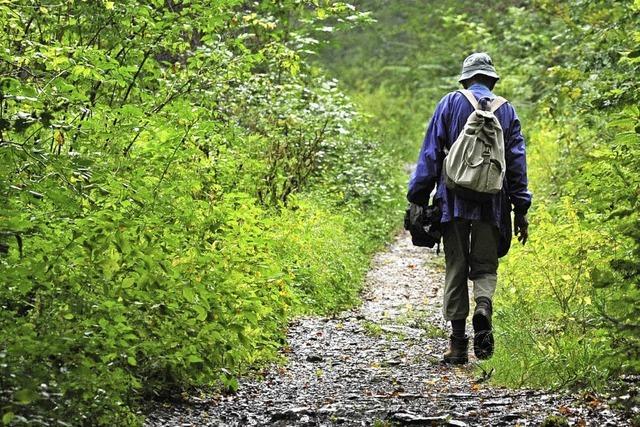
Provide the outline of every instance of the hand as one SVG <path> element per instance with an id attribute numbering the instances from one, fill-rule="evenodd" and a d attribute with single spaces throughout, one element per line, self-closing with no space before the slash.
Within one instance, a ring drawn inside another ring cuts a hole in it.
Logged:
<path id="1" fill-rule="evenodd" d="M 514 234 L 518 237 L 518 241 L 525 245 L 528 238 L 528 228 L 529 224 L 527 218 L 525 214 L 520 214 L 516 213 L 514 216 Z"/>

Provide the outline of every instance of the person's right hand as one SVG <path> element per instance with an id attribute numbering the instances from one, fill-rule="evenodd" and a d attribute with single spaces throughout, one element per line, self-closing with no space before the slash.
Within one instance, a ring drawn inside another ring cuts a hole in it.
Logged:
<path id="1" fill-rule="evenodd" d="M 521 242 L 524 246 L 528 238 L 528 228 L 529 224 L 527 218 L 525 214 L 520 214 L 516 213 L 514 216 L 514 233 L 517 237 L 519 242 Z"/>

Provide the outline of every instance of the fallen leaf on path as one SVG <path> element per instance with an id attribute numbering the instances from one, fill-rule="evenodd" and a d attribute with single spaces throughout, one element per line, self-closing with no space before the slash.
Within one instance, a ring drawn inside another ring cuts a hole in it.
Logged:
<path id="1" fill-rule="evenodd" d="M 573 413 L 572 409 L 566 406 L 561 406 L 558 408 L 558 412 L 562 415 L 566 415 L 564 416 L 570 415 Z"/>
<path id="2" fill-rule="evenodd" d="M 585 401 L 587 402 L 589 406 L 595 409 L 602 405 L 603 402 L 595 395 L 591 393 L 587 393 L 584 397 Z"/>

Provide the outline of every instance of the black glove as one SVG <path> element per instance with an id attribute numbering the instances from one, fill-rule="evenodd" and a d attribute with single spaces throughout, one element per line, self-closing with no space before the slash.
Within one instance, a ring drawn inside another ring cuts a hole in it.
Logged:
<path id="1" fill-rule="evenodd" d="M 514 234 L 518 237 L 518 241 L 525 245 L 528 238 L 528 228 L 529 224 L 526 215 L 517 213 L 514 216 Z"/>

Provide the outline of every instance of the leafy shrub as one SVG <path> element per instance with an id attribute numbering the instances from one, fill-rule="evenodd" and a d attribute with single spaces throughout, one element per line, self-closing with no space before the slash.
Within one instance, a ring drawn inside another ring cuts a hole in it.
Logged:
<path id="1" fill-rule="evenodd" d="M 513 8 L 511 14 L 522 38 L 536 39 L 536 48 L 531 55 L 540 63 L 531 67 L 518 60 L 512 67 L 515 74 L 536 82 L 538 105 L 531 118 L 533 148 L 529 162 L 533 165 L 532 181 L 538 185 L 539 203 L 534 212 L 533 239 L 529 249 L 515 251 L 504 264 L 502 272 L 511 287 L 498 295 L 503 320 L 502 345 L 507 346 L 490 365 L 502 364 L 502 372 L 496 370 L 497 380 L 512 384 L 600 387 L 617 374 L 638 371 L 638 331 L 637 322 L 639 243 L 637 232 L 638 218 L 638 153 L 639 141 L 636 81 L 631 77 L 638 72 L 637 47 L 630 43 L 630 37 L 637 36 L 637 7 L 629 14 L 622 5 L 607 2 L 606 6 L 575 2 L 563 6 L 533 1 L 533 12 Z M 550 38 L 541 28 L 559 28 L 569 21 L 575 25 L 560 37 Z M 537 302 L 519 301 L 508 292 L 538 294 Z M 538 57 L 536 52 L 553 52 L 553 58 Z M 505 353 L 512 348 L 520 349 L 510 356 Z M 533 324 L 527 325 L 524 319 L 534 319 Z"/>
<path id="2" fill-rule="evenodd" d="M 609 342 L 598 329 L 597 296 L 591 283 L 591 278 L 594 266 L 605 264 L 610 242 L 604 232 L 583 228 L 570 199 L 565 197 L 563 206 L 554 209 L 538 204 L 532 226 L 535 231 L 526 247 L 514 247 L 512 254 L 501 263 L 501 281 L 496 297 L 496 355 L 485 364 L 495 369 L 495 380 L 513 386 L 558 387 L 577 384 L 603 385 L 611 373 L 611 367 L 601 361 L 609 354 Z M 531 265 L 540 267 L 532 270 Z"/>
<path id="3" fill-rule="evenodd" d="M 336 310 L 355 303 L 368 255 L 394 227 L 399 197 L 386 195 L 396 185 L 395 160 L 370 141 L 357 112 L 335 85 L 304 59 L 315 45 L 312 36 L 331 21 L 358 22 L 362 17 L 345 3 L 219 1 L 214 8 L 204 2 L 37 2 L 26 0 L 0 6 L 0 16 L 7 30 L 2 34 L 0 148 L 0 306 L 0 403 L 3 423 L 57 423 L 76 425 L 139 425 L 138 407 L 142 398 L 171 395 L 197 386 L 237 387 L 236 376 L 252 366 L 274 360 L 289 319 L 295 313 Z M 375 231 L 358 222 L 364 213 L 377 217 Z M 349 176 L 342 183 L 356 183 L 346 190 L 331 184 L 337 176 Z"/>

